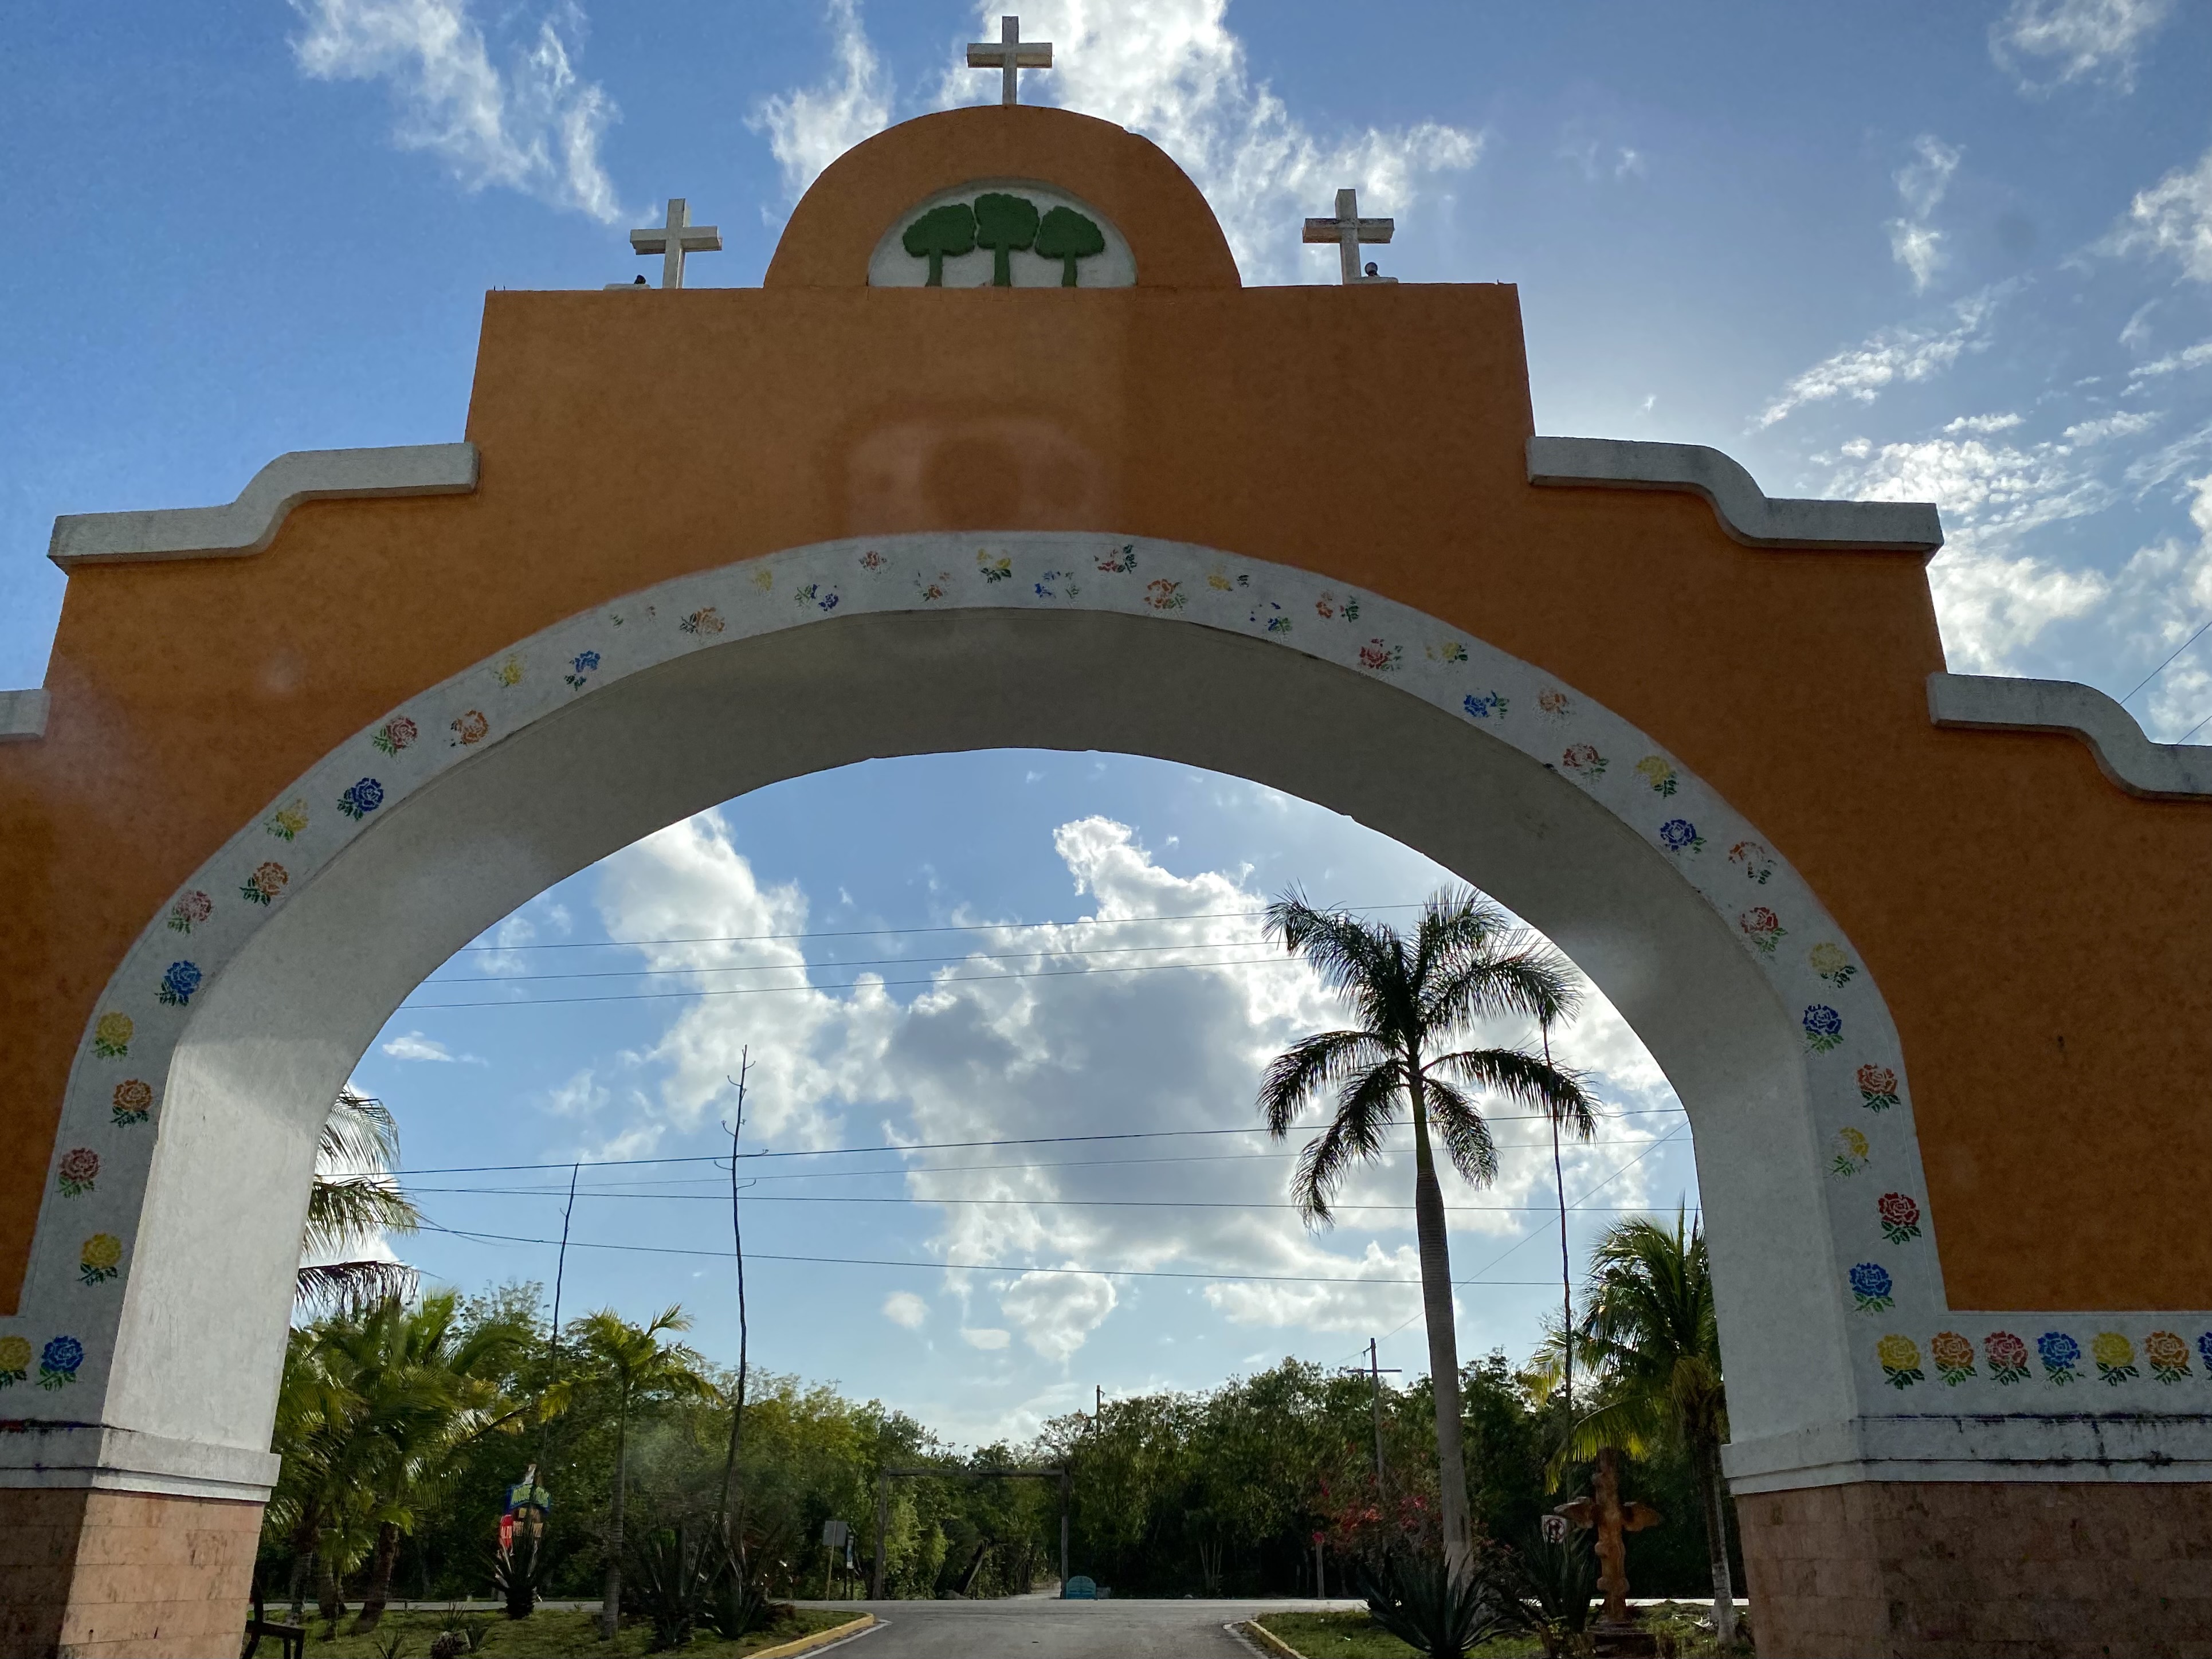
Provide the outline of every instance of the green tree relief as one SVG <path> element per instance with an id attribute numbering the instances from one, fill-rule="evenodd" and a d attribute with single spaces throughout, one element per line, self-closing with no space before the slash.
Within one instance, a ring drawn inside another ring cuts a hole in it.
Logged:
<path id="1" fill-rule="evenodd" d="M 1077 261 L 1104 252 L 1106 244 L 1102 230 L 1093 221 L 1066 206 L 1055 206 L 1044 215 L 1033 244 L 1037 255 L 1062 261 L 1061 286 L 1078 287 Z"/>
<path id="2" fill-rule="evenodd" d="M 974 208 L 975 242 L 994 252 L 993 286 L 1012 287 L 1010 252 L 1031 248 L 1039 231 L 1039 216 L 1036 205 L 1026 198 L 993 191 L 978 197 Z"/>
<path id="3" fill-rule="evenodd" d="M 974 250 L 977 239 L 977 214 L 966 203 L 953 203 L 933 209 L 906 228 L 901 241 L 908 255 L 928 259 L 927 286 L 942 286 L 942 266 L 945 257 L 963 255 Z M 1006 257 L 1002 251 L 997 258 L 1003 283 Z M 986 197 L 984 201 L 1013 199 Z M 1034 226 L 1034 209 L 1030 215 Z"/>

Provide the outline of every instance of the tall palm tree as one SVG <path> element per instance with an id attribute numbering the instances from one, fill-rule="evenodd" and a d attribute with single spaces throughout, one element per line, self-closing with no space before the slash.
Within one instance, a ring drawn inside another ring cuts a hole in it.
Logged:
<path id="1" fill-rule="evenodd" d="M 341 1087 L 319 1131 L 313 1178 L 301 1243 L 301 1255 L 338 1255 L 341 1260 L 300 1267 L 295 1304 L 304 1310 L 356 1313 L 389 1297 L 412 1296 L 417 1279 L 413 1269 L 396 1261 L 352 1255 L 385 1233 L 412 1234 L 422 1222 L 420 1210 L 397 1185 L 391 1173 L 400 1154 L 397 1125 L 384 1103 L 347 1085 Z"/>
<path id="2" fill-rule="evenodd" d="M 1649 1218 L 1626 1218 L 1610 1225 L 1593 1249 L 1584 1316 L 1574 1334 L 1574 1346 L 1597 1382 L 1599 1404 L 1577 1423 L 1566 1449 L 1568 1455 L 1588 1458 L 1607 1445 L 1640 1454 L 1654 1444 L 1671 1442 L 1686 1451 L 1699 1493 L 1709 1547 L 1716 1630 L 1725 1644 L 1735 1639 L 1735 1613 L 1725 1531 L 1725 1501 L 1719 1450 L 1729 1433 L 1707 1246 L 1700 1227 L 1679 1210 L 1672 1228 Z M 1555 1364 L 1565 1346 L 1555 1343 L 1551 1360 Z"/>
<path id="3" fill-rule="evenodd" d="M 1470 888 L 1432 894 L 1410 939 L 1389 926 L 1315 908 L 1294 890 L 1268 907 L 1267 933 L 1309 961 L 1352 1009 L 1358 1025 L 1304 1037 L 1270 1064 L 1258 1102 L 1273 1138 L 1288 1138 L 1305 1105 L 1327 1087 L 1337 1091 L 1328 1126 L 1303 1150 L 1292 1186 L 1309 1224 L 1329 1222 L 1331 1196 L 1352 1165 L 1380 1157 L 1402 1111 L 1411 1119 L 1417 1240 L 1433 1393 L 1445 1556 L 1454 1572 L 1468 1573 L 1471 1554 L 1450 1267 L 1445 1218 L 1431 1138 L 1440 1139 L 1455 1170 L 1474 1185 L 1487 1184 L 1497 1174 L 1496 1148 L 1471 1091 L 1488 1092 L 1543 1112 L 1586 1137 L 1595 1132 L 1595 1101 L 1579 1077 L 1519 1048 L 1454 1047 L 1479 1020 L 1503 1018 L 1532 1019 L 1546 1030 L 1571 1016 L 1580 993 L 1565 957 Z"/>
<path id="4" fill-rule="evenodd" d="M 702 1357 L 684 1345 L 662 1340 L 666 1334 L 689 1330 L 692 1320 L 673 1304 L 641 1328 L 622 1320 L 612 1310 L 602 1310 L 582 1317 L 571 1328 L 571 1347 L 581 1356 L 587 1377 L 612 1396 L 617 1436 L 600 1631 L 601 1640 L 611 1640 L 618 1629 L 626 1496 L 627 1431 L 632 1413 L 640 1407 L 684 1401 L 717 1401 L 722 1396 L 703 1372 Z"/>

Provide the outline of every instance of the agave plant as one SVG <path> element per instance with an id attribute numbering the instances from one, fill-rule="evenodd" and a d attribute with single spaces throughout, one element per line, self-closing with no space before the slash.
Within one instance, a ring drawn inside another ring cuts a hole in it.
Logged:
<path id="1" fill-rule="evenodd" d="M 1486 1571 L 1456 1573 L 1440 1555 L 1389 1557 L 1378 1575 L 1362 1566 L 1358 1583 L 1374 1620 L 1389 1632 L 1431 1659 L 1462 1659 L 1474 1647 L 1514 1629 L 1517 1621 Z"/>

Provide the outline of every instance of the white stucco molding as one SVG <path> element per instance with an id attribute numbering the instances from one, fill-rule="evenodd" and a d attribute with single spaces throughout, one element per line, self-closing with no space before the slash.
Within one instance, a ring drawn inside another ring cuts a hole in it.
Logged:
<path id="1" fill-rule="evenodd" d="M 34 740 L 44 738 L 51 702 L 50 694 L 42 689 L 0 691 L 0 742 Z"/>
<path id="2" fill-rule="evenodd" d="M 1723 1446 L 1722 1460 L 1731 1491 L 1737 1495 L 1874 1480 L 2203 1482 L 2212 1479 L 2212 1413 L 2087 1413 L 1868 1416 Z"/>
<path id="3" fill-rule="evenodd" d="M 0 1437 L 0 1486 L 116 1490 L 265 1502 L 276 1480 L 282 1462 L 275 1453 L 177 1439 L 98 1424 L 53 1423 L 32 1420 Z"/>
<path id="4" fill-rule="evenodd" d="M 1741 465 L 1717 449 L 1698 445 L 1536 435 L 1527 441 L 1528 481 L 1534 485 L 1685 491 L 1703 496 L 1713 507 L 1725 533 L 1744 544 L 1765 548 L 1839 549 L 1917 552 L 1931 556 L 1944 542 L 1938 510 L 1932 503 L 1771 498 Z"/>
<path id="5" fill-rule="evenodd" d="M 314 500 L 471 494 L 478 483 L 478 454 L 474 444 L 458 443 L 287 453 L 264 465 L 233 502 L 222 506 L 58 516 L 48 556 L 65 571 L 78 565 L 175 558 L 247 556 L 264 550 L 295 506 Z"/>
<path id="6" fill-rule="evenodd" d="M 2212 745 L 2158 744 L 2148 740 L 2137 721 L 2118 702 L 2094 688 L 2079 683 L 1938 672 L 1929 675 L 1927 688 L 1931 720 L 1938 726 L 1984 730 L 2027 730 L 2075 736 L 2087 745 L 2106 778 L 2129 793 L 2152 799 L 2196 799 L 2212 798 Z"/>

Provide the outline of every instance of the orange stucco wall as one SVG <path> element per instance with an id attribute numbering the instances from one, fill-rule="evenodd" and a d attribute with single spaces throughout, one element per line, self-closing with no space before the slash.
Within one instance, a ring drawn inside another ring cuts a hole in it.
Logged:
<path id="1" fill-rule="evenodd" d="M 1205 204 L 1150 144 L 1056 112 L 986 110 L 926 118 L 853 152 L 798 210 L 763 289 L 489 295 L 467 435 L 482 448 L 482 488 L 471 497 L 308 505 L 255 557 L 82 568 L 71 577 L 47 679 L 53 710 L 45 740 L 0 747 L 0 876 L 13 950 L 0 986 L 0 1310 L 17 1295 L 70 1058 L 112 965 L 187 873 L 321 753 L 412 694 L 568 613 L 681 573 L 848 533 L 953 528 L 1109 530 L 1194 542 L 1307 568 L 1419 608 L 1555 673 L 1636 722 L 1727 796 L 1811 882 L 1863 955 L 1899 1023 L 1953 1306 L 2087 1309 L 2202 1305 L 2212 1280 L 2212 1236 L 2190 1224 L 2212 1155 L 2212 988 L 2201 961 L 2212 929 L 2212 805 L 2144 802 L 2120 793 L 2071 738 L 1935 730 L 1922 683 L 1942 662 L 1924 571 L 1911 556 L 1757 551 L 1731 542 L 1693 496 L 1529 488 L 1522 453 L 1532 423 L 1516 291 L 1490 285 L 1240 289 Z M 1140 285 L 1124 290 L 867 290 L 853 272 L 900 208 L 970 175 L 1047 178 L 1109 211 L 1137 250 Z"/>

